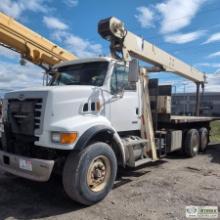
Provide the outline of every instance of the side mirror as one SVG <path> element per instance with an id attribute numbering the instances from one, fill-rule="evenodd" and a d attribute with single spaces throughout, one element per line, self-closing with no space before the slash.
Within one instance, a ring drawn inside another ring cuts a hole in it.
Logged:
<path id="1" fill-rule="evenodd" d="M 130 82 L 136 82 L 138 81 L 139 73 L 139 65 L 137 60 L 135 59 L 134 59 L 130 61 L 129 64 L 128 80 Z"/>

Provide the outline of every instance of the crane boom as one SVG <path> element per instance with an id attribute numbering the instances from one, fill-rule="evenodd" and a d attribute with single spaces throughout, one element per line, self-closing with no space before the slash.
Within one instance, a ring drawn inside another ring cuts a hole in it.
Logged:
<path id="1" fill-rule="evenodd" d="M 24 58 L 33 63 L 37 65 L 44 66 L 51 66 L 60 62 L 65 61 L 74 60 L 78 58 L 71 53 L 53 43 L 19 23 L 12 18 L 0 12 L 0 44 L 13 50 L 19 53 Z"/>
<path id="2" fill-rule="evenodd" d="M 124 60 L 129 60 L 131 56 L 154 65 L 155 65 L 157 70 L 172 72 L 176 74 L 186 78 L 197 83 L 201 84 L 205 83 L 206 78 L 204 73 L 203 73 L 173 56 L 172 55 L 157 47 L 149 42 L 130 32 L 125 28 L 123 22 L 116 18 L 112 17 L 100 21 L 98 30 L 100 35 L 111 42 L 111 50 L 113 56 L 117 56 L 117 52 L 121 52 Z"/>

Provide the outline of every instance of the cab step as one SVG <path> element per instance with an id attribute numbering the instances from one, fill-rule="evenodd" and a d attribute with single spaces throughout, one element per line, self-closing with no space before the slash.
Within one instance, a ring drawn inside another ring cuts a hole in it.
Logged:
<path id="1" fill-rule="evenodd" d="M 135 166 L 133 167 L 138 167 L 145 164 L 153 161 L 151 158 L 143 158 L 145 159 L 141 159 L 137 161 L 135 161 Z"/>

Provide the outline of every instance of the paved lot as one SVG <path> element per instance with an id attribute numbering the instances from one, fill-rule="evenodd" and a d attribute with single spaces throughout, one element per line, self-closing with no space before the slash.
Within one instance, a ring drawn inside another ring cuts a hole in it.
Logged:
<path id="1" fill-rule="evenodd" d="M 67 220 L 71 219 L 75 220 L 86 219 L 104 219 L 109 220 L 124 219 L 128 220 L 139 219 L 156 219 L 160 220 L 181 219 L 185 219 L 185 205 L 216 205 L 220 207 L 220 146 L 214 145 L 209 147 L 207 154 L 202 154 L 193 159 L 185 159 L 176 153 L 158 163 L 142 167 L 143 168 L 131 171 L 126 171 L 120 170 L 119 176 L 114 189 L 105 200 L 96 205 L 89 207 L 85 207 L 77 204 L 68 199 L 62 189 L 60 178 L 53 178 L 49 183 L 37 183 L 11 176 L 0 174 L 0 220 L 7 219 L 46 219 Z"/>

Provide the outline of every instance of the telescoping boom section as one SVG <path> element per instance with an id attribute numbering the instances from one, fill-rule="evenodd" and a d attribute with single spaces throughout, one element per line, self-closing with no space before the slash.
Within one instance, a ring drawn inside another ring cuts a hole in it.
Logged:
<path id="1" fill-rule="evenodd" d="M 37 65 L 44 66 L 48 67 L 63 61 L 68 61 L 77 59 L 77 57 L 71 53 L 44 38 L 40 35 L 34 32 L 13 19 L 2 13 L 0 13 L 0 44 L 17 52 L 22 55 L 20 56 Z"/>
<path id="2" fill-rule="evenodd" d="M 120 52 L 123 54 L 123 60 L 129 60 L 131 56 L 143 61 L 154 65 L 156 71 L 163 71 L 172 72 L 176 74 L 186 78 L 197 83 L 201 84 L 205 83 L 205 74 L 178 59 L 159 48 L 149 42 L 134 34 L 128 31 L 124 26 L 123 22 L 116 18 L 112 17 L 100 21 L 98 30 L 100 35 L 111 42 L 111 50 L 113 56 L 117 56 L 117 53 Z"/>

